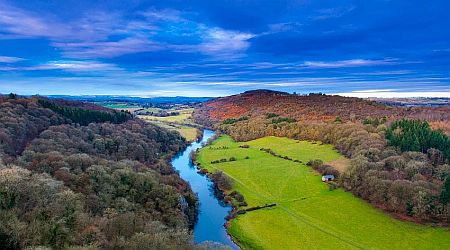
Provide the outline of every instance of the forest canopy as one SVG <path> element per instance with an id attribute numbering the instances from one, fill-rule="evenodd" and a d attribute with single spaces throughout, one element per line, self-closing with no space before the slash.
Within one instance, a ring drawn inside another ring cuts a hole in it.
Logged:
<path id="1" fill-rule="evenodd" d="M 0 100 L 0 245 L 2 249 L 19 249 L 42 246 L 58 249 L 73 247 L 83 247 L 91 249 L 138 249 L 142 246 L 152 249 L 193 249 L 194 245 L 190 231 L 196 219 L 197 198 L 186 182 L 182 180 L 169 164 L 167 158 L 186 146 L 186 141 L 178 134 L 133 118 L 130 114 L 111 110 L 79 102 L 10 96 L 2 96 Z"/>

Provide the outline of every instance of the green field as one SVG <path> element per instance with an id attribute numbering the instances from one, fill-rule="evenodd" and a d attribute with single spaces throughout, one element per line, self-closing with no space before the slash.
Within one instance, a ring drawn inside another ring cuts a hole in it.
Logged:
<path id="1" fill-rule="evenodd" d="M 109 108 L 113 109 L 117 109 L 121 110 L 122 109 L 139 108 L 140 107 L 136 105 L 132 105 L 125 103 L 108 103 L 110 102 L 105 103 L 101 102 L 103 103 L 97 103 L 100 105 Z"/>
<path id="2" fill-rule="evenodd" d="M 433 249 L 450 249 L 450 230 L 415 224 L 398 220 L 369 205 L 364 201 L 341 189 L 330 191 L 327 185 L 321 182 L 320 177 L 303 164 L 279 158 L 258 149 L 263 148 L 270 148 L 278 154 L 306 162 L 311 159 L 321 159 L 325 162 L 335 160 L 343 157 L 329 145 L 323 145 L 277 137 L 267 137 L 244 143 L 236 143 L 228 136 L 222 136 L 211 145 L 201 149 L 196 160 L 210 171 L 220 169 L 233 179 L 233 188 L 243 194 L 250 207 L 270 203 L 277 203 L 276 207 L 249 212 L 231 221 L 229 231 L 239 242 L 244 249 Z M 210 161 L 232 157 L 237 157 L 237 161 L 214 164 Z M 248 144 L 251 148 L 238 148 L 244 144 Z"/>
<path id="3" fill-rule="evenodd" d="M 154 116 L 150 115 L 139 115 L 138 117 L 150 123 L 167 128 L 168 129 L 175 130 L 179 132 L 182 136 L 186 138 L 187 141 L 193 141 L 197 139 L 197 135 L 198 129 L 190 125 L 194 124 L 191 118 L 193 110 L 192 108 L 185 108 L 181 109 L 169 109 L 165 112 L 170 112 L 175 111 L 180 113 L 179 115 L 163 117 Z M 155 108 L 145 109 L 150 112 L 157 112 L 162 110 Z"/>

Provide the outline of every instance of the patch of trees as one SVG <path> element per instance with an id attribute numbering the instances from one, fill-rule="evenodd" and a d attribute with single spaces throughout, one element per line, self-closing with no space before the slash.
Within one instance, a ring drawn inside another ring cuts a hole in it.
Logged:
<path id="1" fill-rule="evenodd" d="M 156 112 L 143 110 L 142 110 L 135 111 L 135 114 L 138 115 L 146 115 L 159 117 L 163 117 L 176 116 L 180 115 L 180 112 L 174 111 L 169 112 L 165 111 L 160 111 Z"/>
<path id="2" fill-rule="evenodd" d="M 283 156 L 278 154 L 271 149 L 261 148 L 260 147 L 260 151 L 263 151 L 272 155 L 273 156 L 281 158 L 287 160 L 292 161 L 297 163 L 301 163 L 301 161 L 297 160 L 295 160 L 287 156 Z"/>
<path id="3" fill-rule="evenodd" d="M 48 109 L 41 107 L 34 98 L 20 98 L 14 95 L 14 98 L 9 98 L 4 96 L 0 96 L 0 154 L 4 153 L 5 161 L 9 162 L 11 158 L 19 155 L 28 143 L 42 132 L 52 125 L 57 125 L 62 124 L 66 121 L 63 117 Z"/>
<path id="4" fill-rule="evenodd" d="M 94 123 L 84 126 L 74 123 L 67 123 L 67 119 L 53 110 L 42 107 L 36 99 L 15 98 L 11 99 L 2 99 L 0 103 L 0 112 L 6 116 L 0 116 L 0 130 L 7 135 L 2 137 L 0 158 L 8 158 L 6 162 L 0 161 L 0 248 L 5 249 L 23 249 L 41 246 L 56 249 L 79 248 L 122 249 L 195 249 L 190 231 L 196 219 L 197 198 L 186 182 L 182 180 L 165 159 L 186 146 L 185 140 L 177 133 L 133 119 L 119 124 L 109 123 Z M 24 150 L 10 150 L 14 142 L 24 143 Z"/>
<path id="5" fill-rule="evenodd" d="M 277 117 L 279 118 L 274 118 L 271 120 L 272 124 L 277 124 L 285 122 L 290 123 L 296 122 L 296 120 L 292 118 L 284 117 Z"/>
<path id="6" fill-rule="evenodd" d="M 231 191 L 233 192 L 229 193 L 227 197 L 231 199 L 234 204 L 240 207 L 243 207 L 248 205 L 243 195 L 237 191 Z"/>
<path id="7" fill-rule="evenodd" d="M 249 119 L 248 118 L 247 116 L 242 116 L 244 117 L 241 117 L 237 119 L 232 118 L 226 119 L 223 121 L 223 124 L 234 124 L 240 121 L 244 121 Z"/>
<path id="8" fill-rule="evenodd" d="M 216 164 L 220 163 L 229 162 L 237 161 L 237 158 L 235 157 L 231 157 L 228 159 L 224 158 L 217 160 L 215 160 L 211 161 L 211 164 Z"/>
<path id="9" fill-rule="evenodd" d="M 86 109 L 74 107 L 70 107 L 62 106 L 54 102 L 47 100 L 43 99 L 39 99 L 38 102 L 42 107 L 50 109 L 55 112 L 61 115 L 75 123 L 85 126 L 91 123 L 100 123 L 109 122 L 117 124 L 125 122 L 131 119 L 132 117 L 130 113 L 126 111 L 121 111 L 111 110 L 107 112 L 106 111 L 102 111 Z"/>
<path id="10" fill-rule="evenodd" d="M 224 191 L 230 190 L 232 187 L 232 182 L 230 178 L 224 173 L 221 171 L 217 170 L 211 174 L 210 177 L 213 181 L 219 190 Z"/>
<path id="11" fill-rule="evenodd" d="M 319 159 L 315 159 L 317 160 L 311 160 L 306 163 L 306 165 L 311 167 L 312 168 L 317 172 L 323 175 L 334 175 L 336 179 L 337 178 L 338 178 L 340 174 L 338 170 L 329 165 L 323 164 L 323 161 Z"/>
<path id="12" fill-rule="evenodd" d="M 435 164 L 443 164 L 444 159 L 450 163 L 450 138 L 441 131 L 437 130 L 432 130 L 427 121 L 401 119 L 401 120 L 393 122 L 391 126 L 386 131 L 386 138 L 389 140 L 389 144 L 398 147 L 403 151 L 416 151 L 429 154 Z"/>
<path id="13" fill-rule="evenodd" d="M 266 116 L 267 119 L 276 118 L 274 117 L 279 117 L 279 115 L 274 113 L 267 113 Z"/>
<path id="14" fill-rule="evenodd" d="M 386 123 L 387 119 L 386 117 L 378 118 L 380 117 L 370 118 L 372 117 L 368 117 L 364 119 L 363 119 L 362 123 L 366 125 L 371 125 L 376 127 L 378 126 Z"/>

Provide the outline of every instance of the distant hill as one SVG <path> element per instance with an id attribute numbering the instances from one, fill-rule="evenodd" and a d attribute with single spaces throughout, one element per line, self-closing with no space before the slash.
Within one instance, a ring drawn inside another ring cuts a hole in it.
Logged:
<path id="1" fill-rule="evenodd" d="M 55 99 L 75 100 L 79 101 L 90 102 L 105 102 L 109 101 L 120 102 L 130 102 L 144 104 L 188 104 L 199 103 L 207 101 L 213 99 L 212 97 L 186 97 L 182 96 L 170 97 L 143 97 L 121 96 L 113 96 L 107 95 L 103 96 L 103 95 L 98 96 L 94 95 L 90 96 L 79 96 L 57 95 L 49 95 L 48 98 Z"/>
<path id="2" fill-rule="evenodd" d="M 370 98 L 370 100 L 376 101 L 382 103 L 393 106 L 419 107 L 433 107 L 446 106 L 450 106 L 450 98 L 433 98 L 418 97 L 414 98 Z"/>
<path id="3" fill-rule="evenodd" d="M 362 121 L 369 118 L 385 118 L 388 120 L 394 120 L 398 118 L 426 119 L 432 123 L 434 122 L 450 121 L 450 107 L 446 106 L 440 107 L 400 107 L 388 105 L 374 101 L 358 98 L 319 94 L 297 95 L 281 92 L 266 90 L 256 90 L 245 92 L 241 94 L 218 98 L 205 102 L 200 109 L 197 110 L 195 115 L 197 119 L 207 118 L 212 122 L 223 121 L 227 119 L 237 119 L 243 116 L 261 116 L 271 113 L 292 118 L 298 121 L 315 121 L 332 122 L 337 119 L 342 122 L 358 120 Z"/>

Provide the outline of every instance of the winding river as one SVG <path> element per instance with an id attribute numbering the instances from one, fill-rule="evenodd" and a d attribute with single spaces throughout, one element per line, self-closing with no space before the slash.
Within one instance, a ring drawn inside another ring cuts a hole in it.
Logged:
<path id="1" fill-rule="evenodd" d="M 200 141 L 194 142 L 182 152 L 175 156 L 172 160 L 172 164 L 175 169 L 179 171 L 181 177 L 191 185 L 192 189 L 198 196 L 200 204 L 198 220 L 194 228 L 194 239 L 197 244 L 206 241 L 212 241 L 224 244 L 234 249 L 240 249 L 230 238 L 226 231 L 224 225 L 226 222 L 225 218 L 232 208 L 221 201 L 214 195 L 214 185 L 210 179 L 205 175 L 197 174 L 197 169 L 190 158 L 190 153 L 202 147 L 202 143 L 206 142 L 210 138 L 214 135 L 214 132 L 210 130 L 204 130 L 203 137 Z"/>

